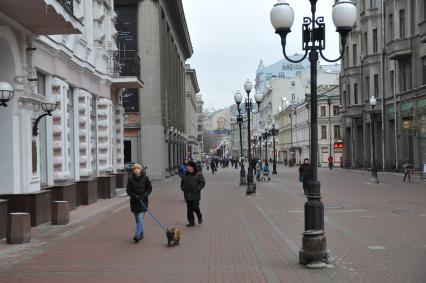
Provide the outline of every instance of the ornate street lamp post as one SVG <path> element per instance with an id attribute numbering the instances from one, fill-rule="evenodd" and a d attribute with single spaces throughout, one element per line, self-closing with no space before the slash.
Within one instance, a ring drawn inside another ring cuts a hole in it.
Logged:
<path id="1" fill-rule="evenodd" d="M 242 137 L 243 133 L 242 131 L 243 121 L 243 116 L 241 112 L 241 110 L 239 106 L 243 99 L 243 97 L 240 91 L 237 91 L 234 96 L 234 100 L 238 107 L 237 106 L 238 113 L 237 118 L 237 122 L 239 127 L 240 137 L 240 155 L 238 160 L 240 161 L 240 185 L 245 185 L 247 184 L 243 159 L 242 157 L 243 155 L 243 141 Z"/>
<path id="2" fill-rule="evenodd" d="M 371 140 L 372 146 L 372 158 L 371 163 L 372 161 L 371 178 L 371 183 L 379 183 L 378 177 L 377 174 L 377 169 L 375 157 L 375 132 L 374 113 L 374 109 L 377 103 L 377 99 L 373 96 L 372 96 L 369 101 L 370 104 L 372 108 L 371 119 L 371 130 L 372 136 Z"/>
<path id="3" fill-rule="evenodd" d="M 270 126 L 269 132 L 270 134 L 273 138 L 273 169 L 272 174 L 277 174 L 276 167 L 276 158 L 275 141 L 275 137 L 278 133 L 280 131 L 276 128 L 277 126 L 278 125 L 274 122 L 276 121 L 272 121 L 271 125 Z"/>
<path id="4" fill-rule="evenodd" d="M 248 164 L 247 183 L 247 187 L 246 194 L 248 195 L 252 194 L 256 192 L 256 185 L 253 180 L 253 172 L 251 150 L 251 144 L 250 121 L 250 115 L 251 113 L 255 114 L 258 113 L 259 106 L 262 99 L 261 94 L 257 92 L 254 96 L 254 99 L 257 104 L 257 111 L 253 111 L 253 102 L 250 97 L 250 93 L 252 89 L 252 84 L 248 78 L 244 84 L 244 88 L 247 94 L 244 105 L 245 107 L 245 113 L 240 112 L 240 105 L 243 99 L 242 95 L 238 92 L 234 95 L 234 99 L 238 107 L 239 113 L 243 114 L 247 113 L 247 140 L 248 144 L 247 149 Z"/>
<path id="5" fill-rule="evenodd" d="M 7 103 L 11 101 L 14 95 L 14 90 L 12 86 L 9 83 L 5 82 L 0 82 L 0 106 L 7 107 Z"/>
<path id="6" fill-rule="evenodd" d="M 293 60 L 288 57 L 285 51 L 287 34 L 289 33 L 294 20 L 294 13 L 292 7 L 284 0 L 279 0 L 272 9 L 270 13 L 271 22 L 277 33 L 281 38 L 281 42 L 284 57 L 289 61 L 293 63 L 298 63 L 305 59 L 309 52 L 311 87 L 311 129 L 311 148 L 310 155 L 311 159 L 310 176 L 308 186 L 307 202 L 305 204 L 305 229 L 302 240 L 302 248 L 299 254 L 299 263 L 306 264 L 311 267 L 323 267 L 328 261 L 328 255 L 326 243 L 326 238 L 324 234 L 324 206 L 321 200 L 320 185 L 317 174 L 318 156 L 317 89 L 317 65 L 319 58 L 319 54 L 325 60 L 329 62 L 335 62 L 341 59 L 345 49 L 346 41 L 346 37 L 354 25 L 356 20 L 356 7 L 350 0 L 340 0 L 333 5 L 332 16 L 334 24 L 340 34 L 341 38 L 342 51 L 339 58 L 332 60 L 326 59 L 322 52 L 325 47 L 325 25 L 323 17 L 316 17 L 316 8 L 317 0 L 310 0 L 311 8 L 311 17 L 304 17 L 302 27 L 303 50 L 305 50 L 304 56 L 298 60 Z"/>
<path id="7" fill-rule="evenodd" d="M 38 134 L 38 124 L 43 117 L 47 116 L 51 116 L 53 111 L 55 111 L 55 110 L 57 107 L 56 97 L 54 96 L 48 96 L 50 97 L 45 97 L 43 102 L 41 103 L 41 107 L 45 113 L 41 115 L 35 120 L 32 130 L 32 134 L 33 136 L 37 136 Z"/>
<path id="8" fill-rule="evenodd" d="M 268 138 L 270 135 L 268 130 L 265 126 L 264 131 L 262 134 L 262 136 L 265 142 L 265 163 L 267 166 L 269 162 L 268 161 Z"/>

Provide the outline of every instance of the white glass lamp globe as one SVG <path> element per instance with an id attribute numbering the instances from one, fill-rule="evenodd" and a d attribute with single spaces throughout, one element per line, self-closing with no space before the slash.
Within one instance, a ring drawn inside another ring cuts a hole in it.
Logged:
<path id="1" fill-rule="evenodd" d="M 377 99 L 373 96 L 369 99 L 371 100 L 369 101 L 371 106 L 376 106 L 377 102 Z"/>
<path id="2" fill-rule="evenodd" d="M 242 102 L 243 98 L 243 97 L 240 91 L 237 91 L 234 95 L 234 100 L 236 104 L 240 104 Z"/>
<path id="3" fill-rule="evenodd" d="M 294 21 L 294 12 L 292 7 L 284 0 L 278 0 L 277 2 L 271 10 L 270 13 L 270 19 L 271 23 L 275 30 L 290 30 Z"/>
<path id="4" fill-rule="evenodd" d="M 244 84 L 244 88 L 246 92 L 251 92 L 252 88 L 252 84 L 250 80 L 248 78 Z"/>
<path id="5" fill-rule="evenodd" d="M 333 5 L 332 12 L 332 18 L 333 22 L 337 29 L 337 30 L 342 29 L 352 29 L 355 24 L 356 21 L 357 11 L 356 7 L 351 0 L 340 0 L 335 4 Z"/>
<path id="6" fill-rule="evenodd" d="M 261 96 L 260 92 L 256 92 L 256 95 L 255 93 L 254 98 L 257 104 L 258 103 L 259 104 L 260 103 L 262 99 L 262 94 Z"/>

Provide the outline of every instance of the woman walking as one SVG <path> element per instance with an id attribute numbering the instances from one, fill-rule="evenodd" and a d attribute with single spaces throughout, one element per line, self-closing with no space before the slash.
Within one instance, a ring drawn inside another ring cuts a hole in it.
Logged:
<path id="1" fill-rule="evenodd" d="M 136 224 L 135 230 L 135 234 L 133 239 L 135 243 L 137 243 L 144 238 L 144 215 L 147 209 L 148 205 L 148 197 L 152 191 L 152 186 L 150 181 L 143 171 L 141 165 L 136 162 L 133 166 L 133 175 L 129 178 L 127 186 L 127 193 L 130 197 L 130 203 L 131 211 L 134 215 Z"/>
<path id="2" fill-rule="evenodd" d="M 305 195 L 309 194 L 308 193 L 308 185 L 310 174 L 310 163 L 308 158 L 306 158 L 305 157 L 304 162 L 299 168 L 299 181 L 302 182 L 303 186 L 303 190 Z"/>
<path id="3" fill-rule="evenodd" d="M 198 220 L 198 224 L 201 224 L 203 221 L 202 213 L 199 207 L 199 203 L 201 198 L 201 191 L 205 186 L 205 181 L 204 177 L 202 173 L 197 171 L 197 166 L 193 161 L 188 162 L 187 171 L 186 175 L 182 179 L 181 184 L 181 188 L 184 193 L 185 200 L 187 203 L 187 216 L 188 222 L 187 227 L 191 227 L 195 225 L 195 221 L 194 212 L 197 216 Z M 213 166 L 212 169 L 213 172 Z"/>

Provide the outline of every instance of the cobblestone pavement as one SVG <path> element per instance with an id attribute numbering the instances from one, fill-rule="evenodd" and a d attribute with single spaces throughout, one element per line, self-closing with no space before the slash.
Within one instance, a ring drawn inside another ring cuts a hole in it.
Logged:
<path id="1" fill-rule="evenodd" d="M 245 188 L 238 186 L 239 171 L 232 168 L 222 169 L 215 175 L 205 171 L 207 186 L 202 195 L 201 208 L 204 215 L 204 224 L 186 228 L 186 207 L 179 185 L 178 177 L 156 182 L 150 201 L 150 208 L 166 226 L 181 226 L 182 234 L 181 245 L 167 248 L 165 234 L 150 217 L 146 214 L 145 239 L 139 244 L 133 244 L 133 217 L 129 210 L 127 197 L 118 197 L 108 200 L 102 200 L 90 206 L 83 206 L 72 212 L 70 225 L 60 227 L 47 224 L 32 229 L 32 243 L 23 245 L 7 245 L 4 240 L 0 241 L 0 282 L 242 282 L 426 282 L 426 183 L 403 183 L 401 174 L 379 173 L 380 184 L 368 184 L 370 176 L 364 171 L 319 168 L 322 194 L 325 207 L 325 231 L 331 259 L 328 268 L 312 270 L 298 264 L 298 256 L 304 224 L 303 207 L 305 199 L 297 176 L 297 168 L 286 168 L 278 166 L 278 175 L 273 175 L 271 182 L 259 182 L 256 196 L 245 197 Z"/>

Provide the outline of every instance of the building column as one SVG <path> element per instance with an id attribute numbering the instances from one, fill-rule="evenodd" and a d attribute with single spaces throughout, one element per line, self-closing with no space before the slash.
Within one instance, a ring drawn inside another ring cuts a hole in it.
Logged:
<path id="1" fill-rule="evenodd" d="M 138 27 L 140 27 L 138 31 L 138 45 L 139 55 L 144 66 L 142 69 L 141 77 L 145 80 L 144 88 L 139 90 L 140 94 L 140 99 L 141 131 L 144 137 L 141 142 L 142 159 L 142 163 L 149 167 L 149 174 L 152 179 L 161 179 L 165 178 L 164 149 L 163 151 L 164 129 L 162 115 L 163 111 L 162 106 L 161 83 L 161 50 L 160 45 L 161 29 L 160 25 L 161 21 L 161 12 L 159 1 L 146 0 L 138 2 Z"/>

